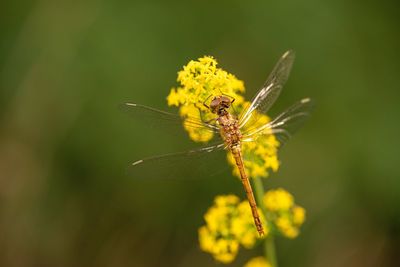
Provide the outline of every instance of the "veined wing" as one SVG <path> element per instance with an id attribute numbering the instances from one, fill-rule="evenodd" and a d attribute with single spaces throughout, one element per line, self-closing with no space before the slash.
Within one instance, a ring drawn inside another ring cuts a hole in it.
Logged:
<path id="1" fill-rule="evenodd" d="M 280 147 L 289 140 L 294 133 L 302 126 L 309 116 L 314 106 L 314 102 L 309 98 L 305 98 L 296 103 L 275 118 L 271 121 L 261 126 L 256 129 L 251 129 L 243 133 L 243 142 L 255 141 L 258 137 L 273 134 L 277 138 L 280 143 Z"/>
<path id="2" fill-rule="evenodd" d="M 128 168 L 128 174 L 133 177 L 139 179 L 143 178 L 144 180 L 153 179 L 177 179 L 185 173 L 190 176 L 205 176 L 213 174 L 212 165 L 212 157 L 218 157 L 219 153 L 215 153 L 218 151 L 223 151 L 225 147 L 225 143 L 219 143 L 194 149 L 192 150 L 149 157 L 133 162 Z M 219 160 L 213 164 L 217 163 L 216 167 L 220 166 L 220 162 Z M 220 153 L 224 155 L 219 155 L 225 157 L 225 153 Z"/>
<path id="3" fill-rule="evenodd" d="M 255 118 L 253 118 L 259 114 L 265 114 L 270 108 L 278 97 L 284 85 L 287 80 L 291 70 L 294 61 L 295 55 L 293 51 L 289 50 L 281 57 L 269 76 L 261 89 L 257 94 L 252 101 L 250 105 L 242 114 L 239 118 L 239 127 L 241 128 L 247 124 L 253 116 L 252 122 Z"/>
<path id="4" fill-rule="evenodd" d="M 139 104 L 133 103 L 127 103 L 121 104 L 121 108 L 130 114 L 136 117 L 142 116 L 146 118 L 149 118 L 161 121 L 166 121 L 172 123 L 182 124 L 185 123 L 185 127 L 190 128 L 194 128 L 203 129 L 215 133 L 219 133 L 219 128 L 215 125 L 208 123 L 202 121 L 194 117 L 185 117 L 184 119 L 177 114 L 170 113 L 165 111 L 159 110 L 155 108 Z"/>

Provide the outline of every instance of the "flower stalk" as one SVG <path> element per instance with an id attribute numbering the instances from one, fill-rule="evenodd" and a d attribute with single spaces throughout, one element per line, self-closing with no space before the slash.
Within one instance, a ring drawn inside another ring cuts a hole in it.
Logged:
<path id="1" fill-rule="evenodd" d="M 265 256 L 268 260 L 270 263 L 272 267 L 278 267 L 276 254 L 275 243 L 273 235 L 269 235 L 263 240 L 264 244 L 264 252 Z M 257 202 L 263 213 L 266 219 L 267 217 L 268 219 L 268 214 L 266 209 L 263 204 L 263 197 L 265 192 L 262 180 L 258 177 L 255 177 L 252 179 L 255 191 L 255 195 Z"/>

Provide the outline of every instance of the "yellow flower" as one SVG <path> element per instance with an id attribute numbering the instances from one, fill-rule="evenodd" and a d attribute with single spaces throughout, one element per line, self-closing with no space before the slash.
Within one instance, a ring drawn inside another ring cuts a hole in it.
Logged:
<path id="1" fill-rule="evenodd" d="M 199 236 L 199 240 L 200 246 L 203 251 L 211 252 L 215 243 L 215 238 L 210 232 L 209 228 L 205 226 L 203 226 L 199 228 L 198 232 Z"/>
<path id="2" fill-rule="evenodd" d="M 213 250 L 216 252 L 214 256 L 216 260 L 217 260 L 223 263 L 228 263 L 232 262 L 235 258 L 237 254 L 239 247 L 239 243 L 235 240 L 218 239 Z"/>
<path id="3" fill-rule="evenodd" d="M 287 217 L 278 217 L 275 222 L 276 224 L 276 225 L 283 235 L 289 238 L 293 238 L 297 237 L 298 233 L 298 229 L 297 228 L 293 226 L 292 221 Z"/>
<path id="4" fill-rule="evenodd" d="M 200 248 L 204 251 L 212 254 L 215 259 L 221 262 L 226 263 L 233 261 L 237 254 L 239 247 L 238 241 L 233 238 L 230 230 L 231 226 L 230 218 L 236 213 L 235 209 L 239 202 L 239 198 L 233 195 L 228 195 L 224 196 L 217 196 L 214 201 L 214 205 L 210 207 L 204 217 L 206 225 L 199 228 L 199 238 Z"/>
<path id="5" fill-rule="evenodd" d="M 177 91 L 177 90 L 173 88 L 167 98 L 168 105 L 171 106 L 180 106 L 178 105 L 182 104 L 182 100 L 181 96 Z"/>
<path id="6" fill-rule="evenodd" d="M 264 196 L 264 205 L 267 209 L 268 215 L 269 220 L 270 218 L 270 223 L 274 225 L 277 230 L 284 236 L 290 238 L 294 238 L 298 236 L 300 226 L 304 223 L 305 219 L 305 209 L 298 205 L 295 205 L 293 196 L 288 192 L 281 188 L 273 190 L 269 190 Z"/>
<path id="7" fill-rule="evenodd" d="M 183 100 L 179 101 L 188 104 L 204 103 L 207 98 L 210 98 L 210 94 L 215 96 L 221 94 L 221 91 L 228 95 L 232 95 L 233 96 L 240 92 L 244 92 L 244 84 L 233 75 L 217 67 L 217 62 L 214 58 L 207 56 L 200 58 L 196 61 L 192 60 L 180 71 L 178 73 L 178 77 L 177 81 L 182 85 L 176 89 L 176 90 Z M 206 110 L 206 107 L 200 107 L 201 109 Z"/>
<path id="8" fill-rule="evenodd" d="M 200 248 L 204 251 L 212 254 L 215 259 L 221 262 L 225 263 L 229 263 L 234 260 L 238 252 L 239 246 L 238 242 L 235 240 L 223 239 L 219 238 L 212 232 L 210 230 L 207 226 L 203 226 L 199 228 L 199 238 Z"/>
<path id="9" fill-rule="evenodd" d="M 271 267 L 271 264 L 263 257 L 256 257 L 254 258 L 253 258 L 244 265 L 244 267 Z"/>
<path id="10" fill-rule="evenodd" d="M 302 207 L 298 206 L 294 206 L 293 209 L 293 220 L 294 224 L 299 225 L 303 224 L 305 220 L 305 209 Z"/>
<path id="11" fill-rule="evenodd" d="M 293 197 L 290 193 L 285 190 L 281 188 L 277 189 L 268 191 L 265 195 L 263 201 L 264 199 L 264 204 L 268 210 L 274 211 L 283 210 L 287 210 L 293 206 Z"/>
<path id="12" fill-rule="evenodd" d="M 230 215 L 235 213 L 236 206 L 239 202 L 239 198 L 233 195 L 228 195 L 226 196 L 217 196 L 214 201 L 214 205 L 210 208 L 204 216 L 206 222 L 209 229 L 213 232 L 217 232 L 223 235 L 229 235 L 230 229 L 230 223 L 229 219 Z"/>
<path id="13" fill-rule="evenodd" d="M 170 93 L 167 98 L 168 105 L 179 107 L 179 113 L 183 120 L 184 129 L 186 130 L 192 140 L 198 142 L 209 142 L 213 137 L 213 133 L 204 127 L 194 126 L 189 121 L 188 117 L 194 118 L 198 120 L 209 121 L 216 118 L 215 114 L 211 113 L 207 107 L 214 96 L 225 94 L 235 99 L 232 111 L 237 115 L 250 105 L 241 94 L 245 92 L 244 83 L 233 75 L 218 67 L 217 61 L 212 56 L 206 56 L 196 60 L 192 60 L 178 72 L 178 76 L 177 80 L 181 85 L 176 88 L 172 88 Z M 279 143 L 273 134 L 264 134 L 252 142 L 242 142 L 242 152 L 246 169 L 249 177 L 268 177 L 268 170 L 277 171 L 279 167 L 279 163 L 277 155 L 277 151 Z M 255 114 L 252 118 L 247 128 L 241 129 L 244 131 L 254 129 L 270 121 L 270 118 L 264 114 Z M 235 176 L 240 177 L 233 157 L 228 152 L 228 161 L 234 168 L 233 172 Z"/>
<path id="14" fill-rule="evenodd" d="M 206 224 L 198 229 L 200 248 L 204 251 L 210 253 L 216 260 L 224 263 L 228 263 L 234 260 L 239 250 L 239 244 L 247 248 L 252 248 L 255 244 L 259 237 L 258 233 L 254 225 L 253 219 L 250 207 L 247 201 L 243 201 L 239 203 L 239 198 L 234 195 L 225 195 L 221 196 L 217 196 L 214 200 L 214 205 L 210 207 L 204 217 Z M 259 210 L 261 220 L 264 226 L 267 227 L 265 219 Z M 266 235 L 268 232 L 268 228 L 265 229 Z"/>

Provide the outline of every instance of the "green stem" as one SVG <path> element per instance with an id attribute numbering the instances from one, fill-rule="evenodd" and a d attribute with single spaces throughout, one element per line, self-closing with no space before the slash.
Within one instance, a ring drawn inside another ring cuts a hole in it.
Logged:
<path id="1" fill-rule="evenodd" d="M 272 235 L 270 235 L 265 239 L 264 243 L 265 242 L 264 244 L 266 256 L 270 263 L 272 267 L 278 267 L 276 255 L 276 252 L 274 238 Z"/>
<path id="2" fill-rule="evenodd" d="M 274 238 L 270 233 L 264 240 L 264 250 L 265 256 L 268 260 L 270 263 L 272 267 L 278 267 L 276 255 L 276 252 Z M 263 204 L 264 188 L 261 178 L 257 177 L 256 177 L 252 179 L 254 185 L 255 193 L 256 200 L 259 207 L 262 211 L 264 215 L 265 218 L 269 218 L 267 216 L 267 212 Z"/>

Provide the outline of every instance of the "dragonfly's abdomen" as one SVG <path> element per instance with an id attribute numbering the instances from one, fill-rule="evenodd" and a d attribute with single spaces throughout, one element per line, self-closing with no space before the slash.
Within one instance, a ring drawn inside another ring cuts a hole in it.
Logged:
<path id="1" fill-rule="evenodd" d="M 240 146 L 235 146 L 231 147 L 231 152 L 234 158 L 240 174 L 242 183 L 245 190 L 246 194 L 252 213 L 255 225 L 258 232 L 260 236 L 264 236 L 264 231 L 262 223 L 259 215 L 255 198 L 252 189 L 251 185 L 246 173 L 244 165 Z"/>

